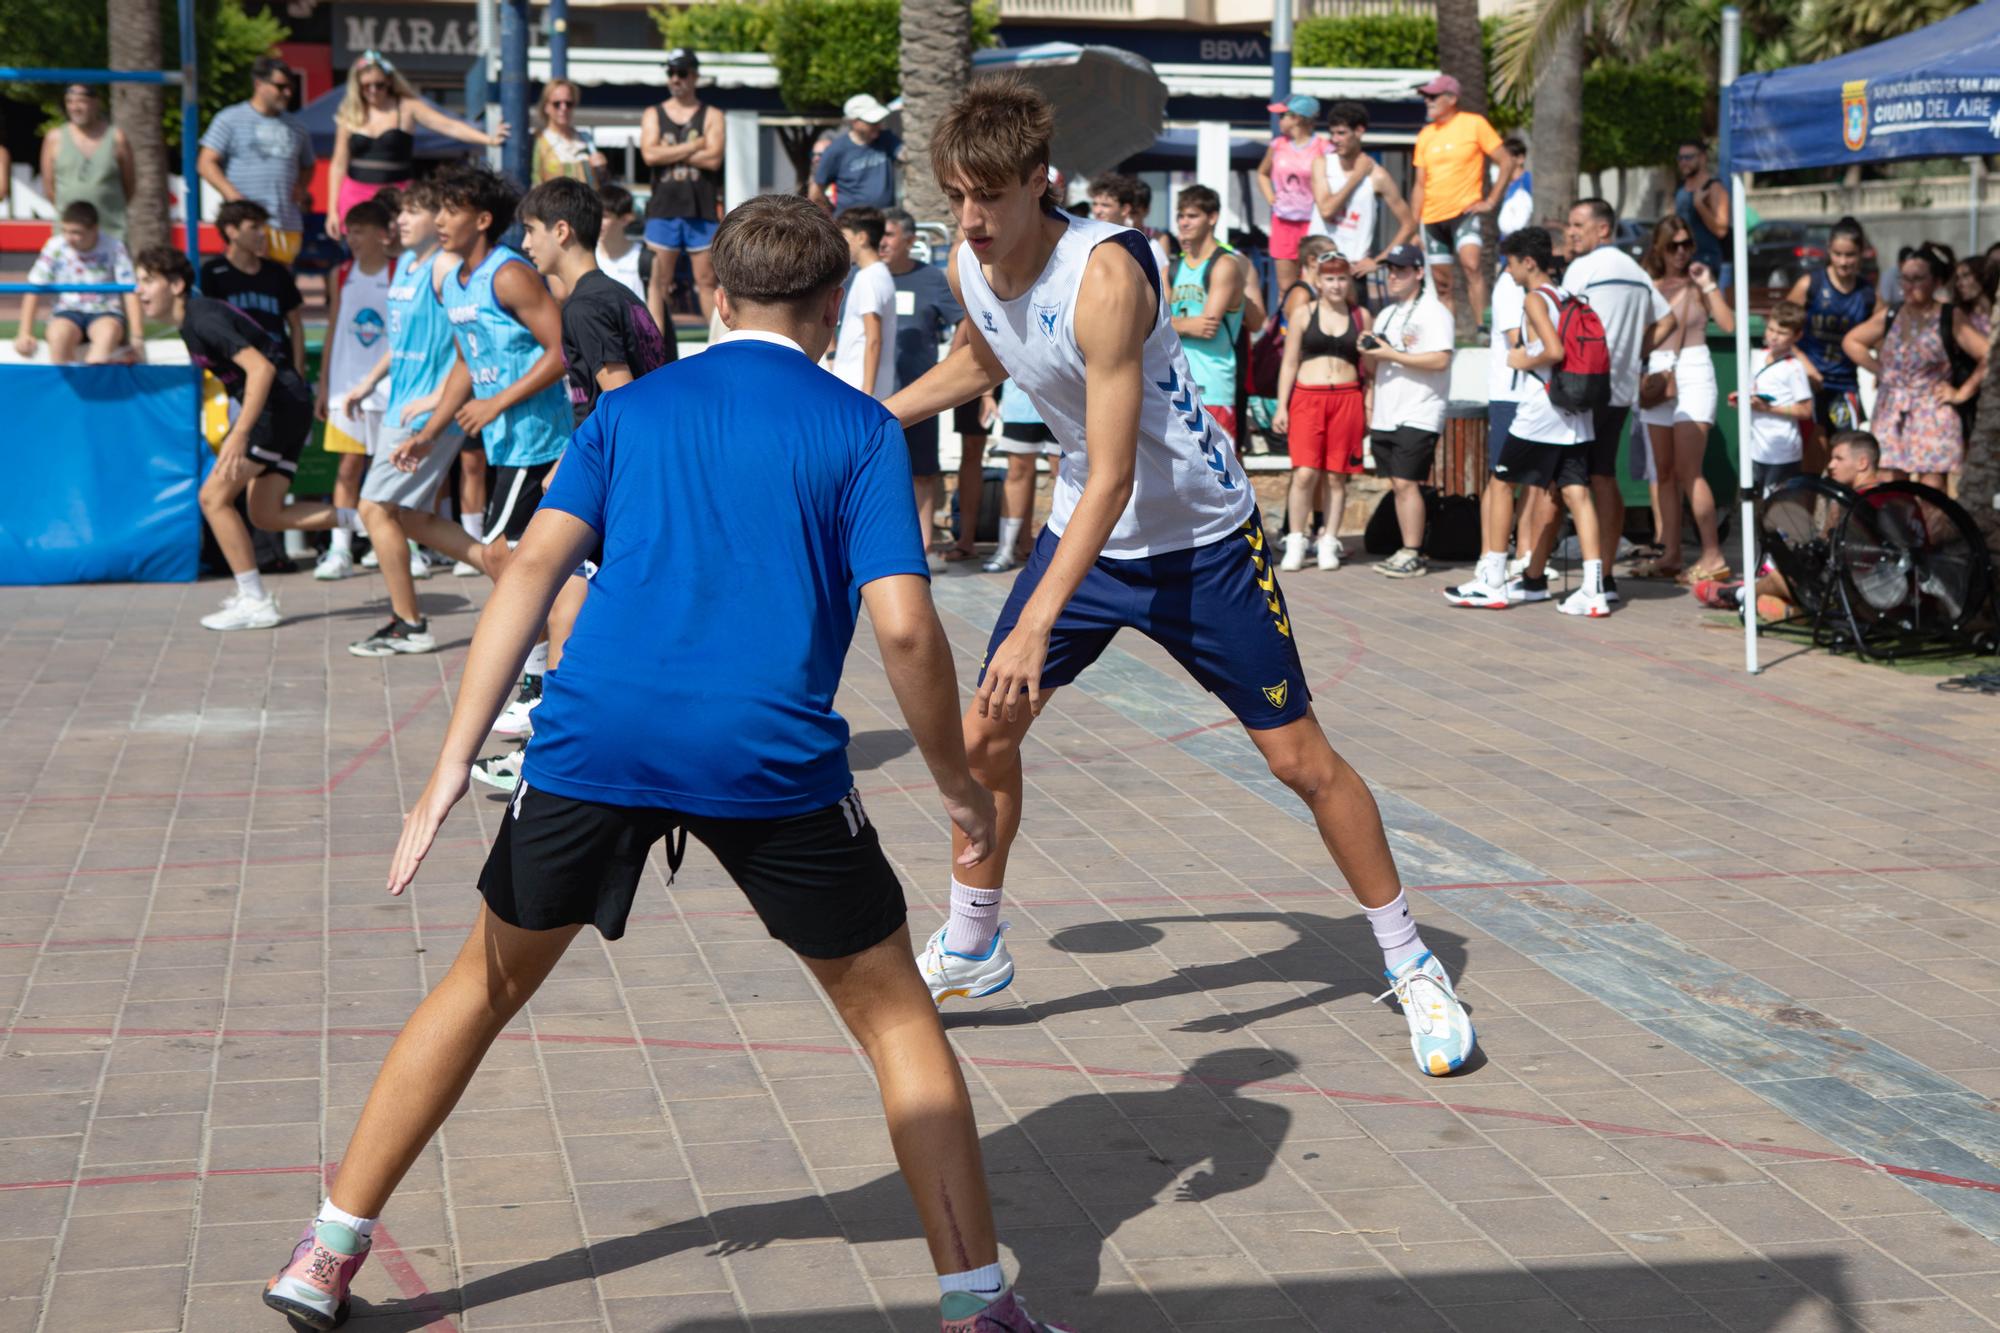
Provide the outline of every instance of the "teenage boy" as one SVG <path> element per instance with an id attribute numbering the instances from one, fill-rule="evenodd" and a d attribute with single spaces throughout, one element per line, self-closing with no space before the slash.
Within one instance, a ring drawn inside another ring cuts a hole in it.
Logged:
<path id="1" fill-rule="evenodd" d="M 843 210 L 838 219 L 839 228 L 847 240 L 854 267 L 847 289 L 845 308 L 831 362 L 831 370 L 845 382 L 883 401 L 896 391 L 895 352 L 898 324 L 895 281 L 879 254 L 885 227 L 884 213 L 875 207 L 857 207 Z"/>
<path id="2" fill-rule="evenodd" d="M 329 284 L 327 331 L 314 414 L 326 423 L 322 447 L 339 458 L 333 497 L 337 507 L 357 507 L 370 460 L 379 447 L 387 392 L 380 385 L 357 399 L 347 392 L 369 374 L 386 349 L 391 214 L 383 202 L 371 197 L 352 206 L 342 220 L 351 257 L 336 269 Z M 328 549 L 314 568 L 315 579 L 341 580 L 355 573 L 351 532 L 334 530 Z"/>
<path id="3" fill-rule="evenodd" d="M 385 378 L 388 384 L 381 438 L 362 486 L 360 510 L 389 595 L 391 617 L 380 629 L 348 647 L 355 656 L 372 657 L 433 652 L 438 647 L 417 599 L 409 538 L 412 527 L 423 531 L 428 541 L 463 529 L 436 515 L 432 508 L 464 440 L 452 417 L 460 402 L 445 403 L 443 389 L 457 359 L 457 349 L 438 294 L 443 259 L 435 219 L 441 196 L 432 180 L 418 180 L 403 189 L 397 221 L 402 249 L 386 295 L 389 350 L 363 379 L 349 390 L 342 409 L 350 414 Z"/>
<path id="4" fill-rule="evenodd" d="M 71 290 L 56 292 L 45 332 L 50 364 L 75 362 L 79 347 L 85 348 L 82 359 L 91 365 L 141 359 L 143 338 L 137 294 L 90 293 Z M 62 209 L 60 225 L 43 246 L 27 276 L 29 283 L 98 284 L 132 284 L 136 275 L 123 241 L 100 230 L 98 209 L 87 200 L 75 200 Z M 22 297 L 15 349 L 24 359 L 35 351 L 34 320 L 39 296 L 31 292 Z"/>
<path id="5" fill-rule="evenodd" d="M 1548 385 L 1566 355 L 1558 329 L 1566 292 L 1552 281 L 1555 249 L 1548 230 L 1530 226 L 1510 235 L 1501 247 L 1508 273 L 1524 292 L 1524 314 L 1518 343 L 1508 355 L 1508 366 L 1522 375 L 1508 438 L 1490 472 L 1482 498 L 1482 552 L 1472 580 L 1443 591 L 1446 600 L 1455 606 L 1502 610 L 1521 600 L 1546 600 L 1546 590 L 1537 597 L 1509 589 L 1506 573 L 1508 540 L 1514 528 L 1514 486 L 1519 485 L 1532 492 L 1559 492 L 1573 519 L 1583 558 L 1583 585 L 1557 608 L 1565 614 L 1601 617 L 1611 613 L 1603 588 L 1603 561 L 1588 464 L 1594 422 L 1591 411 L 1566 411 L 1552 402 Z M 1529 581 L 1546 575 L 1533 565 L 1525 572 Z"/>
<path id="6" fill-rule="evenodd" d="M 1031 398 L 1064 449 L 1048 521 L 995 626 L 978 692 L 963 722 L 975 772 L 996 797 L 1000 830 L 994 854 L 973 864 L 956 857 L 949 922 L 930 938 L 922 963 L 935 999 L 991 994 L 1013 979 L 999 916 L 1008 849 L 1019 826 L 1022 795 L 1021 742 L 1054 688 L 1073 681 L 1127 625 L 1152 638 L 1236 715 L 1276 776 L 1308 805 L 1331 855 L 1367 914 L 1409 1026 L 1416 1063 L 1425 1074 L 1444 1075 L 1462 1066 L 1475 1044 L 1472 1028 L 1441 963 L 1422 946 L 1368 785 L 1333 749 L 1311 710 L 1309 691 L 1252 490 L 1226 436 L 1207 416 L 1180 340 L 1165 318 L 1162 284 L 1140 232 L 1043 210 L 1054 116 L 1047 100 L 1018 79 L 984 78 L 957 98 L 932 134 L 932 164 L 961 232 L 950 275 L 968 317 L 969 342 L 891 402 L 899 417 L 916 420 L 990 390 L 1007 376 Z"/>
<path id="7" fill-rule="evenodd" d="M 1418 221 L 1393 176 L 1362 149 L 1369 118 L 1366 106 L 1355 100 L 1333 102 L 1328 111 L 1328 135 L 1333 152 L 1313 160 L 1311 183 L 1316 205 L 1338 252 L 1349 261 L 1358 284 L 1376 271 L 1389 251 L 1418 237 Z M 1383 246 L 1376 248 L 1378 209 L 1386 206 L 1396 220 L 1396 230 Z"/>
<path id="8" fill-rule="evenodd" d="M 897 388 L 914 382 L 938 362 L 939 346 L 964 315 L 940 264 L 916 262 L 912 252 L 917 236 L 917 223 L 908 211 L 897 208 L 885 211 L 881 257 L 895 284 L 897 325 L 893 347 Z M 927 552 L 933 548 L 935 511 L 943 496 L 937 417 L 906 426 L 919 524 Z M 932 568 L 942 568 L 943 556 Z"/>
<path id="9" fill-rule="evenodd" d="M 140 306 L 146 317 L 174 323 L 194 364 L 214 374 L 240 406 L 199 493 L 199 504 L 237 584 L 220 610 L 201 619 L 203 627 L 220 631 L 274 628 L 281 620 L 277 599 L 263 587 L 248 527 L 234 505 L 247 490 L 249 521 L 261 529 L 360 530 L 357 512 L 322 503 L 283 504 L 312 425 L 312 396 L 274 337 L 247 316 L 219 300 L 192 294 L 194 273 L 184 254 L 171 246 L 157 245 L 142 251 L 135 265 Z"/>
<path id="10" fill-rule="evenodd" d="M 1382 258 L 1388 303 L 1376 314 L 1371 332 L 1360 337 L 1357 345 L 1375 379 L 1370 424 L 1376 470 L 1390 479 L 1401 544 L 1397 551 L 1375 565 L 1376 571 L 1390 578 L 1419 578 L 1429 571 L 1422 551 L 1426 526 L 1426 507 L 1420 488 L 1429 478 L 1445 417 L 1455 333 L 1451 312 L 1426 288 L 1423 254 L 1413 243 L 1395 246 Z"/>
<path id="11" fill-rule="evenodd" d="M 1208 411 L 1232 438 L 1236 439 L 1237 348 L 1244 321 L 1245 285 L 1243 266 L 1235 262 L 1236 251 L 1214 236 L 1221 205 L 1219 194 L 1206 186 L 1196 185 L 1182 190 L 1176 200 L 1176 226 L 1182 249 L 1171 277 L 1169 303 L 1173 331 L 1177 335 Z"/>
<path id="12" fill-rule="evenodd" d="M 599 269 L 644 301 L 646 294 L 639 263 L 642 247 L 631 239 L 628 230 L 635 217 L 634 199 L 630 191 L 616 184 L 607 184 L 597 191 L 601 207 L 600 237 L 595 259 Z M 674 349 L 669 346 L 670 359 L 678 359 L 673 354 Z"/>
<path id="13" fill-rule="evenodd" d="M 224 252 L 201 263 L 200 284 L 202 294 L 237 307 L 275 337 L 285 340 L 288 358 L 301 378 L 306 376 L 306 350 L 302 297 L 291 271 L 285 264 L 268 257 L 270 239 L 269 214 L 263 205 L 248 199 L 234 199 L 219 206 L 215 225 L 225 244 Z"/>
<path id="14" fill-rule="evenodd" d="M 265 1294 L 266 1303 L 319 1329 L 334 1325 L 392 1192 L 461 1095 L 488 1049 L 587 925 L 613 941 L 621 936 L 652 845 L 666 839 L 674 866 L 689 833 L 713 851 L 771 934 L 799 954 L 874 1065 L 894 1147 L 939 1273 L 943 1333 L 1060 1333 L 1027 1317 L 1001 1271 L 973 1111 L 956 1059 L 911 954 L 903 894 L 853 786 L 845 753 L 848 727 L 832 706 L 861 605 L 865 602 L 891 686 L 974 866 L 993 846 L 993 799 L 971 776 L 957 725 L 952 651 L 930 601 L 901 432 L 882 406 L 815 368 L 835 328 L 848 246 L 813 203 L 770 194 L 738 206 L 719 227 L 712 248 L 726 333 L 706 351 L 608 397 L 582 426 L 505 580 L 483 611 L 437 766 L 409 816 L 388 877 L 392 894 L 405 890 L 468 781 L 468 766 L 561 584 L 594 548 L 604 556 L 560 674 L 552 677 L 538 740 L 478 884 L 484 903 L 459 958 L 404 1028 L 384 1062 L 321 1210 Z M 713 593 L 742 581 L 739 527 L 776 546 L 752 598 L 719 604 Z"/>
<path id="15" fill-rule="evenodd" d="M 1797 347 L 1805 326 L 1805 308 L 1785 299 L 1776 303 L 1765 316 L 1764 358 L 1753 371 L 1751 390 L 1751 453 L 1754 489 L 1761 497 L 1801 473 L 1803 450 L 1801 425 L 1812 420 L 1816 369 Z M 1738 392 L 1730 391 L 1729 406 L 1738 406 Z"/>

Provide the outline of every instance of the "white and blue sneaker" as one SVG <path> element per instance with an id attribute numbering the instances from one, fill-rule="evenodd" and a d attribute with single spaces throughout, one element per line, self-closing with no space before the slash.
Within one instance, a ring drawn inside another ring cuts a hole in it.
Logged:
<path id="1" fill-rule="evenodd" d="M 984 954 L 975 956 L 948 951 L 944 944 L 947 928 L 941 927 L 930 938 L 919 960 L 920 969 L 938 1006 L 949 998 L 983 998 L 1005 989 L 1014 979 L 1014 965 L 1003 940 L 1007 925 L 1003 922 Z"/>
<path id="2" fill-rule="evenodd" d="M 1416 1064 L 1422 1073 L 1442 1077 L 1459 1069 L 1474 1050 L 1476 1038 L 1468 1013 L 1458 1000 L 1445 968 L 1428 950 L 1384 975 L 1392 982 L 1391 989 L 1374 998 L 1379 1001 L 1394 997 L 1408 1022 Z"/>

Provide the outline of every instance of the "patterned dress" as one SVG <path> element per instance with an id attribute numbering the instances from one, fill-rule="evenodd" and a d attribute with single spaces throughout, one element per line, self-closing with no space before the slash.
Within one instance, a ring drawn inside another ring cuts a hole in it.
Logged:
<path id="1" fill-rule="evenodd" d="M 1960 418 L 1954 407 L 1939 396 L 1940 388 L 1949 389 L 1949 362 L 1945 348 L 1944 306 L 1935 303 L 1921 312 L 1904 305 L 1896 313 L 1877 352 L 1882 369 L 1872 423 L 1882 447 L 1881 467 L 1911 473 L 1946 473 L 1958 470 L 1965 455 Z"/>

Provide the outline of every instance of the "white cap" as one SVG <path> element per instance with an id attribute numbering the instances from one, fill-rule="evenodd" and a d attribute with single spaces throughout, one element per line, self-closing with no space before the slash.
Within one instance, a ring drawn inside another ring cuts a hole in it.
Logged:
<path id="1" fill-rule="evenodd" d="M 871 95 L 861 92 L 849 98 L 843 105 L 843 118 L 850 120 L 860 120 L 872 125 L 879 125 L 892 114 L 881 102 Z"/>

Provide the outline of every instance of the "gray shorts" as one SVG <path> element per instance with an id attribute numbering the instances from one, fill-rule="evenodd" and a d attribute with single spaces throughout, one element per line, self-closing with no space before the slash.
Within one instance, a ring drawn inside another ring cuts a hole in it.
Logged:
<path id="1" fill-rule="evenodd" d="M 463 434 L 455 426 L 442 433 L 414 472 L 405 472 L 394 467 L 390 460 L 398 447 L 408 438 L 409 432 L 387 431 L 371 460 L 361 491 L 361 500 L 412 510 L 428 511 L 434 503 L 438 489 L 465 443 Z"/>

